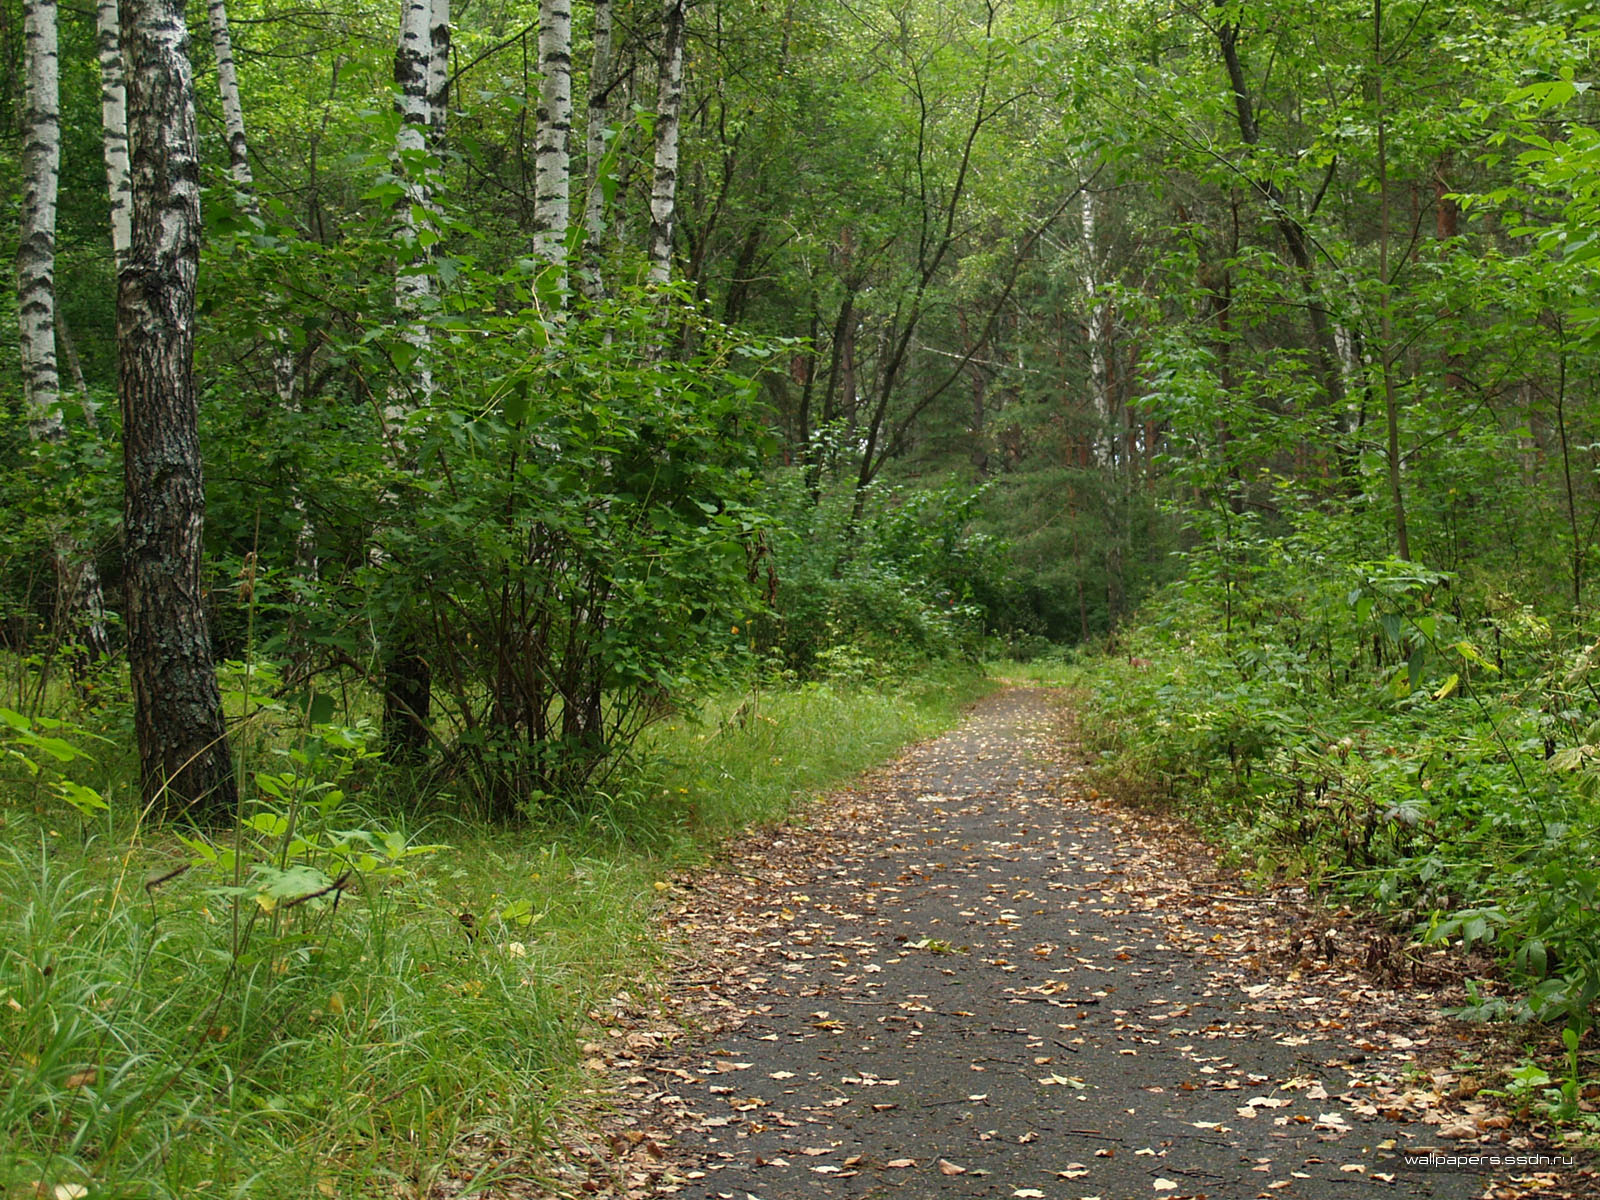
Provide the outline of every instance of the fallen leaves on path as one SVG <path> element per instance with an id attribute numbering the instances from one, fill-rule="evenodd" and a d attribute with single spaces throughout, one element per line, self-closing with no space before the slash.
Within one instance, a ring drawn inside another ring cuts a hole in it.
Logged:
<path id="1" fill-rule="evenodd" d="M 1249 894 L 1173 816 L 1088 795 L 1058 713 L 1040 694 L 1012 691 L 988 703 L 969 727 L 806 809 L 800 822 L 735 841 L 712 868 L 672 881 L 658 926 L 677 967 L 654 994 L 622 993 L 591 1015 L 598 1033 L 584 1048 L 606 1137 L 568 1144 L 562 1179 L 573 1195 L 739 1197 L 859 1195 L 855 1179 L 941 1177 L 943 1195 L 1077 1196 L 1052 1189 L 1069 1180 L 1091 1192 L 1169 1196 L 1348 1195 L 1338 1187 L 1395 1187 L 1399 1156 L 1426 1148 L 1566 1151 L 1510 1119 L 1482 1094 L 1484 1032 L 1440 1017 L 1441 996 L 1417 984 L 1449 985 L 1453 970 L 1443 956 L 1396 949 L 1347 914 L 1327 914 L 1294 889 Z M 1456 1186 L 1465 1176 L 1410 1172 L 1410 1194 L 1504 1198 L 1592 1194 L 1592 1175 L 1505 1174 L 1488 1192 Z"/>

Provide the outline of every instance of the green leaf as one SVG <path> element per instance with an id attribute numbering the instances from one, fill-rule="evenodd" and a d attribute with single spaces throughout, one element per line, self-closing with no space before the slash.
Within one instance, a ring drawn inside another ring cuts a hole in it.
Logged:
<path id="1" fill-rule="evenodd" d="M 110 807 L 96 789 L 69 780 L 57 780 L 53 787 L 59 796 L 85 816 L 97 811 L 107 811 Z"/>

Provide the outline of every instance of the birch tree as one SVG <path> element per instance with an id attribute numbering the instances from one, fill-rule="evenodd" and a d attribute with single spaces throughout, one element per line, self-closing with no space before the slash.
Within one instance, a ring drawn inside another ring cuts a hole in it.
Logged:
<path id="1" fill-rule="evenodd" d="M 403 192 L 399 202 L 399 249 L 395 273 L 395 297 L 401 320 L 400 339 L 412 352 L 410 362 L 397 364 L 384 413 L 391 454 L 398 469 L 407 461 L 402 428 L 412 412 L 430 402 L 436 389 L 431 363 L 432 337 L 428 319 L 437 299 L 429 246 L 434 235 L 430 219 L 432 155 L 430 149 L 443 134 L 448 45 L 448 0 L 404 0 L 394 70 L 397 111 L 401 119 L 396 136 L 395 161 Z M 383 649 L 385 686 L 383 726 L 389 751 L 400 756 L 415 755 L 427 741 L 427 724 L 431 708 L 431 669 L 417 637 L 403 626 Z"/>
<path id="2" fill-rule="evenodd" d="M 451 39 L 450 0 L 430 0 L 428 19 L 428 53 L 427 88 L 429 144 L 436 148 L 441 144 L 447 124 L 449 80 L 449 62 Z"/>
<path id="3" fill-rule="evenodd" d="M 606 202 L 602 176 L 608 148 L 611 116 L 611 93 L 615 85 L 612 75 L 613 10 L 611 0 L 594 0 L 592 14 L 592 47 L 588 86 L 586 129 L 586 185 L 584 219 L 583 267 L 580 272 L 580 286 L 591 301 L 600 299 L 605 294 L 600 265 L 606 232 Z"/>
<path id="4" fill-rule="evenodd" d="M 565 284 L 566 242 L 570 219 L 570 141 L 572 117 L 571 71 L 571 21 L 570 0 L 540 0 L 540 25 L 539 48 L 541 78 L 537 116 L 535 207 L 534 211 L 535 255 L 558 270 L 561 284 Z"/>
<path id="5" fill-rule="evenodd" d="M 683 86 L 683 60 L 686 17 L 686 0 L 666 0 L 663 11 L 663 46 L 660 66 L 655 127 L 654 171 L 650 205 L 651 221 L 649 256 L 649 278 L 652 283 L 665 283 L 670 280 L 679 157 L 679 133 Z"/>
<path id="6" fill-rule="evenodd" d="M 394 71 L 396 108 L 402 120 L 396 135 L 396 166 L 404 191 L 398 206 L 400 252 L 395 273 L 395 299 L 403 322 L 401 337 L 415 352 L 408 379 L 396 372 L 385 417 L 392 427 L 400 423 L 417 403 L 424 403 L 431 397 L 434 385 L 430 362 L 431 334 L 425 319 L 433 298 L 433 276 L 428 267 L 428 254 L 423 244 L 431 195 L 427 181 L 429 166 L 428 134 L 434 123 L 429 86 L 433 71 L 433 7 L 429 0 L 404 0 Z"/>
<path id="7" fill-rule="evenodd" d="M 97 53 L 101 79 L 102 139 L 110 207 L 114 260 L 119 271 L 126 258 L 131 238 L 131 198 L 125 85 L 118 0 L 97 0 Z"/>
<path id="8" fill-rule="evenodd" d="M 64 433 L 59 403 L 59 380 L 54 328 L 55 298 L 54 286 L 55 232 L 61 137 L 59 105 L 59 72 L 56 0 L 24 0 L 24 23 L 26 92 L 22 154 L 23 198 L 20 235 L 16 259 L 22 380 L 30 432 L 36 440 L 58 440 Z"/>
<path id="9" fill-rule="evenodd" d="M 204 498 L 193 369 L 195 300 L 200 238 L 199 160 L 185 0 L 125 0 L 132 213 L 129 259 L 118 280 L 119 378 L 124 425 L 124 528 L 128 649 L 144 802 L 172 815 L 187 810 L 214 817 L 233 809 L 237 797 L 209 634 L 201 569 Z"/>
<path id="10" fill-rule="evenodd" d="M 19 352 L 25 408 L 31 437 L 37 441 L 60 442 L 67 434 L 62 411 L 56 341 L 55 247 L 61 140 L 59 93 L 58 14 L 56 0 L 28 0 L 24 7 L 25 91 L 22 168 L 23 200 L 17 255 Z M 109 650 L 102 589 L 95 563 L 68 530 L 59 527 L 52 535 L 52 556 L 56 579 L 56 615 L 62 628 L 71 628 L 89 655 L 95 658 Z M 82 398 L 88 412 L 87 391 Z"/>

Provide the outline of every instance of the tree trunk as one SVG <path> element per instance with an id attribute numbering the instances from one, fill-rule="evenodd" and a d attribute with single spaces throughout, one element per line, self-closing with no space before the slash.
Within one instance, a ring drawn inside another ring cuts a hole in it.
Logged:
<path id="1" fill-rule="evenodd" d="M 416 352 L 408 373 L 395 372 L 384 414 L 397 467 L 405 465 L 407 454 L 402 428 L 411 411 L 430 402 L 435 389 L 431 366 L 432 340 L 427 318 L 434 304 L 435 292 L 429 252 L 420 245 L 432 199 L 429 183 L 429 136 L 442 134 L 442 114 L 431 102 L 430 81 L 434 80 L 440 42 L 435 37 L 439 0 L 405 0 L 394 68 L 400 126 L 396 136 L 396 167 L 406 192 L 399 203 L 399 251 L 396 263 L 395 294 L 402 324 L 400 338 Z M 431 708 L 431 669 L 422 638 L 413 621 L 402 615 L 394 635 L 382 649 L 385 676 L 384 725 L 386 748 L 394 758 L 414 758 L 426 746 Z M 447 24 L 442 48 L 449 46 Z"/>
<path id="2" fill-rule="evenodd" d="M 54 280 L 55 233 L 60 153 L 59 74 L 56 0 L 24 0 L 24 23 L 26 91 L 22 155 L 22 215 L 16 259 L 21 372 L 25 409 L 31 435 L 37 440 L 59 440 L 64 434 L 54 330 L 55 306 Z"/>
<path id="3" fill-rule="evenodd" d="M 199 163 L 184 0 L 126 0 L 129 130 L 133 146 L 131 239 L 128 262 L 118 281 L 119 376 L 124 422 L 125 509 L 124 525 L 129 655 L 144 802 L 163 812 L 217 817 L 232 810 L 237 799 L 206 617 L 201 567 L 204 502 L 193 365 L 195 295 L 200 233 Z"/>
<path id="4" fill-rule="evenodd" d="M 601 270 L 606 232 L 606 183 L 601 180 L 607 157 L 611 106 L 613 15 L 611 0 L 594 0 L 591 62 L 588 87 L 588 106 L 586 128 L 586 188 L 584 217 L 585 233 L 580 285 L 590 301 L 597 301 L 605 295 Z"/>
<path id="5" fill-rule="evenodd" d="M 1410 560 L 1409 535 L 1404 495 L 1399 437 L 1399 401 L 1394 377 L 1395 361 L 1390 270 L 1390 192 L 1387 166 L 1385 118 L 1383 93 L 1382 26 L 1382 0 L 1373 0 L 1373 64 L 1377 120 L 1376 125 L 1380 204 L 1379 252 L 1380 312 L 1380 334 L 1379 361 L 1386 419 L 1386 463 L 1397 558 Z"/>
<path id="6" fill-rule="evenodd" d="M 1329 314 L 1317 284 L 1311 240 L 1303 223 L 1288 209 L 1285 195 L 1277 183 L 1267 176 L 1253 176 L 1251 186 L 1266 203 L 1298 275 L 1312 330 L 1312 352 L 1318 381 L 1331 408 L 1342 409 L 1344 398 L 1343 379 L 1337 367 L 1337 350 Z M 1239 25 L 1224 22 L 1217 30 L 1222 57 L 1229 80 L 1241 140 L 1254 148 L 1261 142 L 1253 102 L 1238 51 Z"/>
<path id="7" fill-rule="evenodd" d="M 535 204 L 534 216 L 535 256 L 558 269 L 558 282 L 565 287 L 566 242 L 570 219 L 570 140 L 572 116 L 571 81 L 571 21 L 570 0 L 541 0 L 539 48 L 541 79 L 537 114 Z"/>
<path id="8" fill-rule="evenodd" d="M 259 211 L 254 192 L 253 176 L 248 161 L 248 147 L 225 0 L 208 0 L 208 15 L 212 38 L 228 149 L 229 175 L 241 197 L 241 206 L 252 216 L 257 216 Z"/>
<path id="9" fill-rule="evenodd" d="M 111 212 L 112 237 L 115 262 L 119 271 L 126 258 L 131 238 L 131 198 L 124 63 L 122 54 L 118 0 L 97 0 L 97 49 L 101 78 L 101 99 L 103 134 L 103 150 Z"/>
<path id="10" fill-rule="evenodd" d="M 1110 429 L 1109 370 L 1106 347 L 1106 318 L 1107 302 L 1100 297 L 1097 282 L 1099 251 L 1094 193 L 1086 189 L 1082 197 L 1081 227 L 1084 244 L 1085 338 L 1088 360 L 1088 382 L 1090 407 L 1094 415 L 1094 432 L 1090 434 L 1093 458 L 1100 462 L 1100 433 Z"/>
<path id="11" fill-rule="evenodd" d="M 396 135 L 396 170 L 405 191 L 398 205 L 399 243 L 394 293 L 403 324 L 400 337 L 416 352 L 409 377 L 392 380 L 386 418 L 392 426 L 400 425 L 411 410 L 431 399 L 434 388 L 431 366 L 431 332 L 425 320 L 433 299 L 433 276 L 428 264 L 429 254 L 419 244 L 431 198 L 427 175 L 428 132 L 433 114 L 429 102 L 429 84 L 432 60 L 432 11 L 430 0 L 405 0 L 395 61 L 396 107 L 402 121 Z"/>
<path id="12" fill-rule="evenodd" d="M 58 16 L 56 0 L 28 0 L 24 7 L 25 87 L 22 169 L 23 201 L 17 253 L 19 351 L 24 403 L 30 434 L 36 441 L 57 442 L 66 436 L 56 348 L 57 311 L 54 285 L 55 239 L 61 138 L 59 100 Z M 52 535 L 52 558 L 57 583 L 55 605 L 57 627 L 81 649 L 72 660 L 79 665 L 108 651 L 102 589 L 95 563 L 64 526 L 58 525 Z M 82 395 L 87 413 L 87 391 Z"/>
<path id="13" fill-rule="evenodd" d="M 655 128 L 654 174 L 651 199 L 650 282 L 664 284 L 670 280 L 679 154 L 679 123 L 682 94 L 685 21 L 685 0 L 666 0 L 663 12 L 663 47 L 660 68 Z"/>
<path id="14" fill-rule="evenodd" d="M 448 117 L 449 65 L 451 41 L 450 0 L 430 0 L 428 16 L 428 49 L 427 90 L 429 145 L 435 149 L 442 146 Z"/>

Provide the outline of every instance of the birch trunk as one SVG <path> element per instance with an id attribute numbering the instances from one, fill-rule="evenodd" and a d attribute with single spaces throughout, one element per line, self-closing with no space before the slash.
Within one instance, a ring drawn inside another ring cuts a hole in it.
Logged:
<path id="1" fill-rule="evenodd" d="M 660 68 L 655 129 L 654 173 L 651 200 L 650 282 L 664 284 L 670 280 L 679 153 L 679 122 L 682 94 L 685 17 L 685 0 L 666 0 L 663 12 L 663 50 Z"/>
<path id="2" fill-rule="evenodd" d="M 240 204 L 251 217 L 259 216 L 259 206 L 256 199 L 253 178 L 248 159 L 248 145 L 225 0 L 208 0 L 208 15 L 218 76 L 218 82 L 228 149 L 229 175 L 240 195 Z"/>
<path id="3" fill-rule="evenodd" d="M 23 201 L 17 253 L 19 352 L 25 409 L 32 438 L 55 443 L 65 436 L 56 343 L 57 310 L 54 286 L 55 244 L 60 155 L 58 12 L 55 0 L 28 0 L 24 8 L 25 90 L 22 167 Z M 71 632 L 88 658 L 97 658 L 108 650 L 103 593 L 96 565 L 69 531 L 60 527 L 52 534 L 52 557 L 57 586 L 55 601 L 59 629 Z M 82 391 L 86 416 L 90 413 L 87 391 Z"/>
<path id="4" fill-rule="evenodd" d="M 200 235 L 199 170 L 193 84 L 183 0 L 125 0 L 129 130 L 132 147 L 132 239 L 118 294 L 119 379 L 124 421 L 125 508 L 124 523 L 128 648 L 144 802 L 170 815 L 186 810 L 212 818 L 232 811 L 237 799 L 207 621 L 201 568 L 204 500 L 193 366 L 195 297 Z"/>
<path id="5" fill-rule="evenodd" d="M 601 264 L 606 233 L 606 199 L 601 174 L 608 150 L 608 137 L 611 115 L 613 14 L 611 0 L 593 0 L 592 53 L 588 86 L 586 137 L 586 186 L 584 219 L 585 233 L 580 286 L 591 301 L 602 300 L 604 293 Z"/>
<path id="6" fill-rule="evenodd" d="M 1099 248 L 1093 191 L 1085 190 L 1082 199 L 1082 231 L 1085 259 L 1084 278 L 1085 300 L 1085 341 L 1088 353 L 1088 379 L 1090 403 L 1095 417 L 1094 432 L 1087 436 L 1093 460 L 1098 464 L 1104 461 L 1099 433 L 1110 428 L 1109 372 L 1104 334 L 1105 303 L 1099 296 L 1096 277 L 1098 272 Z"/>
<path id="7" fill-rule="evenodd" d="M 114 259 L 119 271 L 126 259 L 131 238 L 131 202 L 125 83 L 118 6 L 118 0 L 97 0 L 97 52 L 101 78 L 101 100 L 104 156 L 110 205 Z"/>
<path id="8" fill-rule="evenodd" d="M 433 298 L 433 276 L 428 267 L 428 254 L 418 241 L 426 226 L 431 194 L 426 180 L 428 136 L 432 117 L 429 90 L 433 59 L 431 0 L 404 0 L 398 46 L 395 61 L 396 107 L 402 121 L 396 136 L 397 172 L 406 191 L 399 205 L 399 253 L 395 282 L 395 298 L 403 323 L 401 337 L 416 352 L 410 380 L 394 379 L 385 417 L 392 427 L 403 422 L 408 413 L 431 398 L 434 386 L 430 363 L 431 334 L 425 319 Z"/>
<path id="9" fill-rule="evenodd" d="M 449 75 L 449 58 L 451 42 L 450 0 L 430 0 L 429 6 L 427 91 L 429 143 L 436 148 L 441 145 L 447 123 Z"/>
<path id="10" fill-rule="evenodd" d="M 534 224 L 536 257 L 560 269 L 561 283 L 565 285 L 566 241 L 570 220 L 570 140 L 572 116 L 571 75 L 571 21 L 570 0 L 540 0 L 540 26 L 539 47 L 541 79 L 537 117 L 536 169 Z"/>
<path id="11" fill-rule="evenodd" d="M 23 192 L 21 222 L 16 259 L 21 370 L 25 409 L 32 437 L 55 441 L 64 435 L 54 328 L 55 318 L 54 270 L 56 216 L 60 153 L 59 74 L 57 31 L 57 5 L 55 0 L 24 0 L 25 75 L 26 85 L 22 157 Z"/>
<path id="12" fill-rule="evenodd" d="M 448 10 L 442 0 L 404 0 L 395 64 L 396 107 L 402 121 L 396 136 L 396 172 L 406 189 L 399 206 L 399 246 L 394 287 L 401 324 L 400 338 L 415 351 L 408 378 L 399 370 L 392 381 L 384 414 L 396 466 L 405 462 L 406 452 L 402 428 L 409 414 L 430 402 L 435 389 L 431 367 L 432 339 L 427 320 L 436 300 L 430 256 L 419 238 L 430 228 L 429 140 L 443 133 L 443 64 L 448 48 Z M 396 758 L 415 758 L 427 743 L 431 700 L 431 668 L 416 632 L 402 626 L 392 643 L 382 647 L 385 682 L 383 725 L 387 750 Z M 439 16 L 444 15 L 443 39 L 437 39 Z"/>

